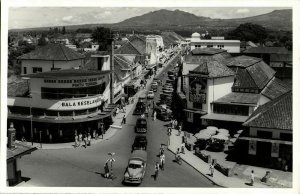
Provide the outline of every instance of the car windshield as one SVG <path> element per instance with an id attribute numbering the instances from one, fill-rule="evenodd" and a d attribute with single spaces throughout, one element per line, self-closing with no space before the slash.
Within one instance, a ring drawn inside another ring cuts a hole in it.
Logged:
<path id="1" fill-rule="evenodd" d="M 131 163 L 130 162 L 128 167 L 134 169 L 138 168 L 142 168 L 142 164 L 140 163 L 134 163 L 136 162 L 132 163 L 132 160 Z"/>

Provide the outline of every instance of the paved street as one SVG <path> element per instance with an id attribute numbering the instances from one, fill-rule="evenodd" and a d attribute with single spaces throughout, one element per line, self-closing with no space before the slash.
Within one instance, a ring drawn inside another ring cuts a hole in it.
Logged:
<path id="1" fill-rule="evenodd" d="M 110 139 L 91 146 L 86 149 L 82 147 L 75 149 L 39 150 L 35 151 L 30 155 L 23 157 L 21 161 L 22 177 L 30 177 L 29 181 L 19 186 L 57 186 L 94 187 L 98 187 L 125 186 L 122 184 L 123 176 L 131 152 L 131 148 L 135 135 L 134 128 L 137 117 L 132 115 L 133 109 L 128 116 L 126 125 Z M 147 150 L 148 156 L 148 162 L 144 180 L 140 186 L 149 187 L 214 187 L 213 183 L 199 173 L 187 164 L 179 165 L 173 161 L 174 155 L 165 148 L 166 161 L 165 170 L 160 172 L 157 182 L 150 176 L 154 174 L 154 166 L 155 162 L 160 160 L 157 156 L 161 142 L 166 144 L 168 139 L 165 125 L 166 123 L 159 120 L 153 121 L 150 116 L 148 119 L 148 131 L 146 135 L 148 140 L 148 146 Z M 117 153 L 114 157 L 116 161 L 113 167 L 113 172 L 117 179 L 109 180 L 102 177 L 104 163 L 110 157 L 106 154 L 109 152 L 113 152 Z M 159 95 L 159 91 L 155 94 Z M 155 100 L 158 100 L 156 95 Z"/>

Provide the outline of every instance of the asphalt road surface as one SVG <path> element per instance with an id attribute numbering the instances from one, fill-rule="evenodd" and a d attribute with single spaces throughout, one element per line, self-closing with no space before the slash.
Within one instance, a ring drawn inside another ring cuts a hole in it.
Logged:
<path id="1" fill-rule="evenodd" d="M 128 116 L 126 125 L 110 139 L 91 146 L 87 148 L 82 148 L 51 150 L 38 150 L 29 155 L 22 157 L 20 164 L 22 171 L 22 176 L 31 178 L 21 186 L 69 187 L 113 187 L 128 186 L 122 184 L 124 174 L 131 151 L 131 146 L 134 140 L 135 135 L 134 128 L 137 116 L 132 115 L 133 109 Z M 154 165 L 159 159 L 158 155 L 160 144 L 167 144 L 167 129 L 164 125 L 168 123 L 159 120 L 153 121 L 152 117 L 148 117 L 148 130 L 147 135 L 148 145 L 147 149 L 148 157 L 147 167 L 144 179 L 140 187 L 215 187 L 215 185 L 187 164 L 183 162 L 182 166 L 173 162 L 174 154 L 165 149 L 166 162 L 164 171 L 160 171 L 156 182 L 151 175 L 154 175 Z M 102 176 L 104 170 L 103 167 L 105 162 L 109 157 L 107 152 L 115 152 L 113 167 L 114 180 L 106 179 Z M 158 100 L 159 90 L 156 94 L 155 100 Z"/>

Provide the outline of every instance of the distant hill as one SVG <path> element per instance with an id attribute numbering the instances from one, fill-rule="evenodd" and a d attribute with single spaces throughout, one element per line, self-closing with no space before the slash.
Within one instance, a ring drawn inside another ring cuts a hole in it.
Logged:
<path id="1" fill-rule="evenodd" d="M 114 25 L 127 27 L 140 26 L 176 26 L 188 26 L 186 25 L 193 26 L 191 25 L 200 26 L 231 27 L 236 27 L 241 24 L 248 22 L 258 24 L 270 29 L 279 30 L 292 30 L 292 9 L 279 10 L 275 10 L 269 13 L 250 17 L 234 19 L 214 19 L 207 17 L 197 16 L 193 14 L 186 12 L 178 10 L 172 11 L 163 9 L 161 10 L 155 11 L 139 16 L 128 19 Z"/>
<path id="2" fill-rule="evenodd" d="M 173 29 L 177 27 L 179 31 L 183 27 L 187 26 L 192 27 L 205 27 L 218 28 L 222 27 L 227 28 L 233 28 L 243 23 L 247 23 L 248 22 L 261 25 L 269 29 L 274 30 L 283 30 L 292 31 L 292 9 L 276 10 L 269 13 L 250 17 L 233 19 L 213 19 L 208 17 L 198 16 L 184 11 L 178 10 L 173 11 L 169 10 L 163 9 L 160 10 L 154 11 L 147 13 L 143 15 L 130 18 L 118 23 L 110 24 L 92 24 L 74 25 L 66 26 L 66 30 L 75 30 L 79 28 L 94 28 L 98 26 L 111 27 L 115 29 L 130 28 L 136 28 L 161 29 L 165 29 L 169 27 Z M 46 30 L 50 27 L 44 27 L 42 28 L 34 28 L 17 30 L 17 29 L 11 31 L 38 30 Z"/>

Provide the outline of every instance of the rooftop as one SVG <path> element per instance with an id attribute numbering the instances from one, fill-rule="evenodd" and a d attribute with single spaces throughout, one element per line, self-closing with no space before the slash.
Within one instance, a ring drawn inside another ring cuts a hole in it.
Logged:
<path id="1" fill-rule="evenodd" d="M 267 85 L 263 90 L 261 93 L 265 96 L 269 98 L 270 99 L 274 99 L 290 91 L 291 91 L 292 88 L 288 85 L 283 82 L 279 79 L 275 77 L 267 84 Z"/>
<path id="2" fill-rule="evenodd" d="M 293 60 L 292 54 L 291 53 L 289 54 L 271 54 L 270 57 L 270 62 L 292 62 Z"/>
<path id="3" fill-rule="evenodd" d="M 266 128 L 273 129 L 280 129 L 290 131 L 292 131 L 292 91 L 280 96 L 273 100 L 268 102 L 265 104 L 257 108 L 253 113 L 246 121 L 243 125 L 245 126 L 252 127 Z"/>
<path id="4" fill-rule="evenodd" d="M 36 78 L 51 78 L 64 77 L 68 77 L 85 76 L 102 75 L 109 74 L 110 72 L 109 70 L 105 71 L 94 70 L 80 69 L 66 69 L 62 70 L 52 71 L 37 73 L 33 74 L 23 75 L 23 77 Z"/>
<path id="5" fill-rule="evenodd" d="M 258 62 L 262 61 L 262 59 L 254 57 L 253 57 L 242 55 L 243 56 L 239 56 L 231 58 L 230 57 L 227 61 L 229 62 L 226 65 L 229 67 L 240 67 L 245 68 L 250 66 Z"/>
<path id="6" fill-rule="evenodd" d="M 260 94 L 246 93 L 242 93 L 232 92 L 220 98 L 215 101 L 214 102 L 214 103 L 229 104 L 239 104 L 252 105 L 256 105 L 259 100 L 260 96 Z"/>
<path id="7" fill-rule="evenodd" d="M 266 54 L 273 54 L 271 53 L 280 54 L 287 54 L 290 52 L 284 47 L 266 47 L 261 46 L 257 47 L 252 47 L 242 52 L 245 53 L 249 53 Z"/>
<path id="8" fill-rule="evenodd" d="M 69 61 L 74 60 L 81 59 L 85 58 L 85 56 L 61 44 L 48 44 L 46 45 L 41 47 L 37 47 L 36 49 L 29 53 L 23 55 L 18 58 L 18 59 L 25 60 L 41 60 L 60 61 Z"/>
<path id="9" fill-rule="evenodd" d="M 143 55 L 143 53 L 136 48 L 131 42 L 128 42 L 126 43 L 116 50 L 115 49 L 115 54 L 130 54 Z"/>
<path id="10" fill-rule="evenodd" d="M 194 49 L 191 51 L 192 55 L 214 55 L 220 53 L 227 52 L 226 50 L 214 48 L 197 48 L 195 49 Z"/>
<path id="11" fill-rule="evenodd" d="M 6 155 L 7 160 L 9 160 L 20 157 L 26 154 L 29 154 L 37 149 L 36 147 L 33 147 L 26 145 L 23 144 L 18 142 L 15 142 L 16 149 L 15 147 L 15 149 L 11 149 L 7 148 L 7 157 Z"/>

